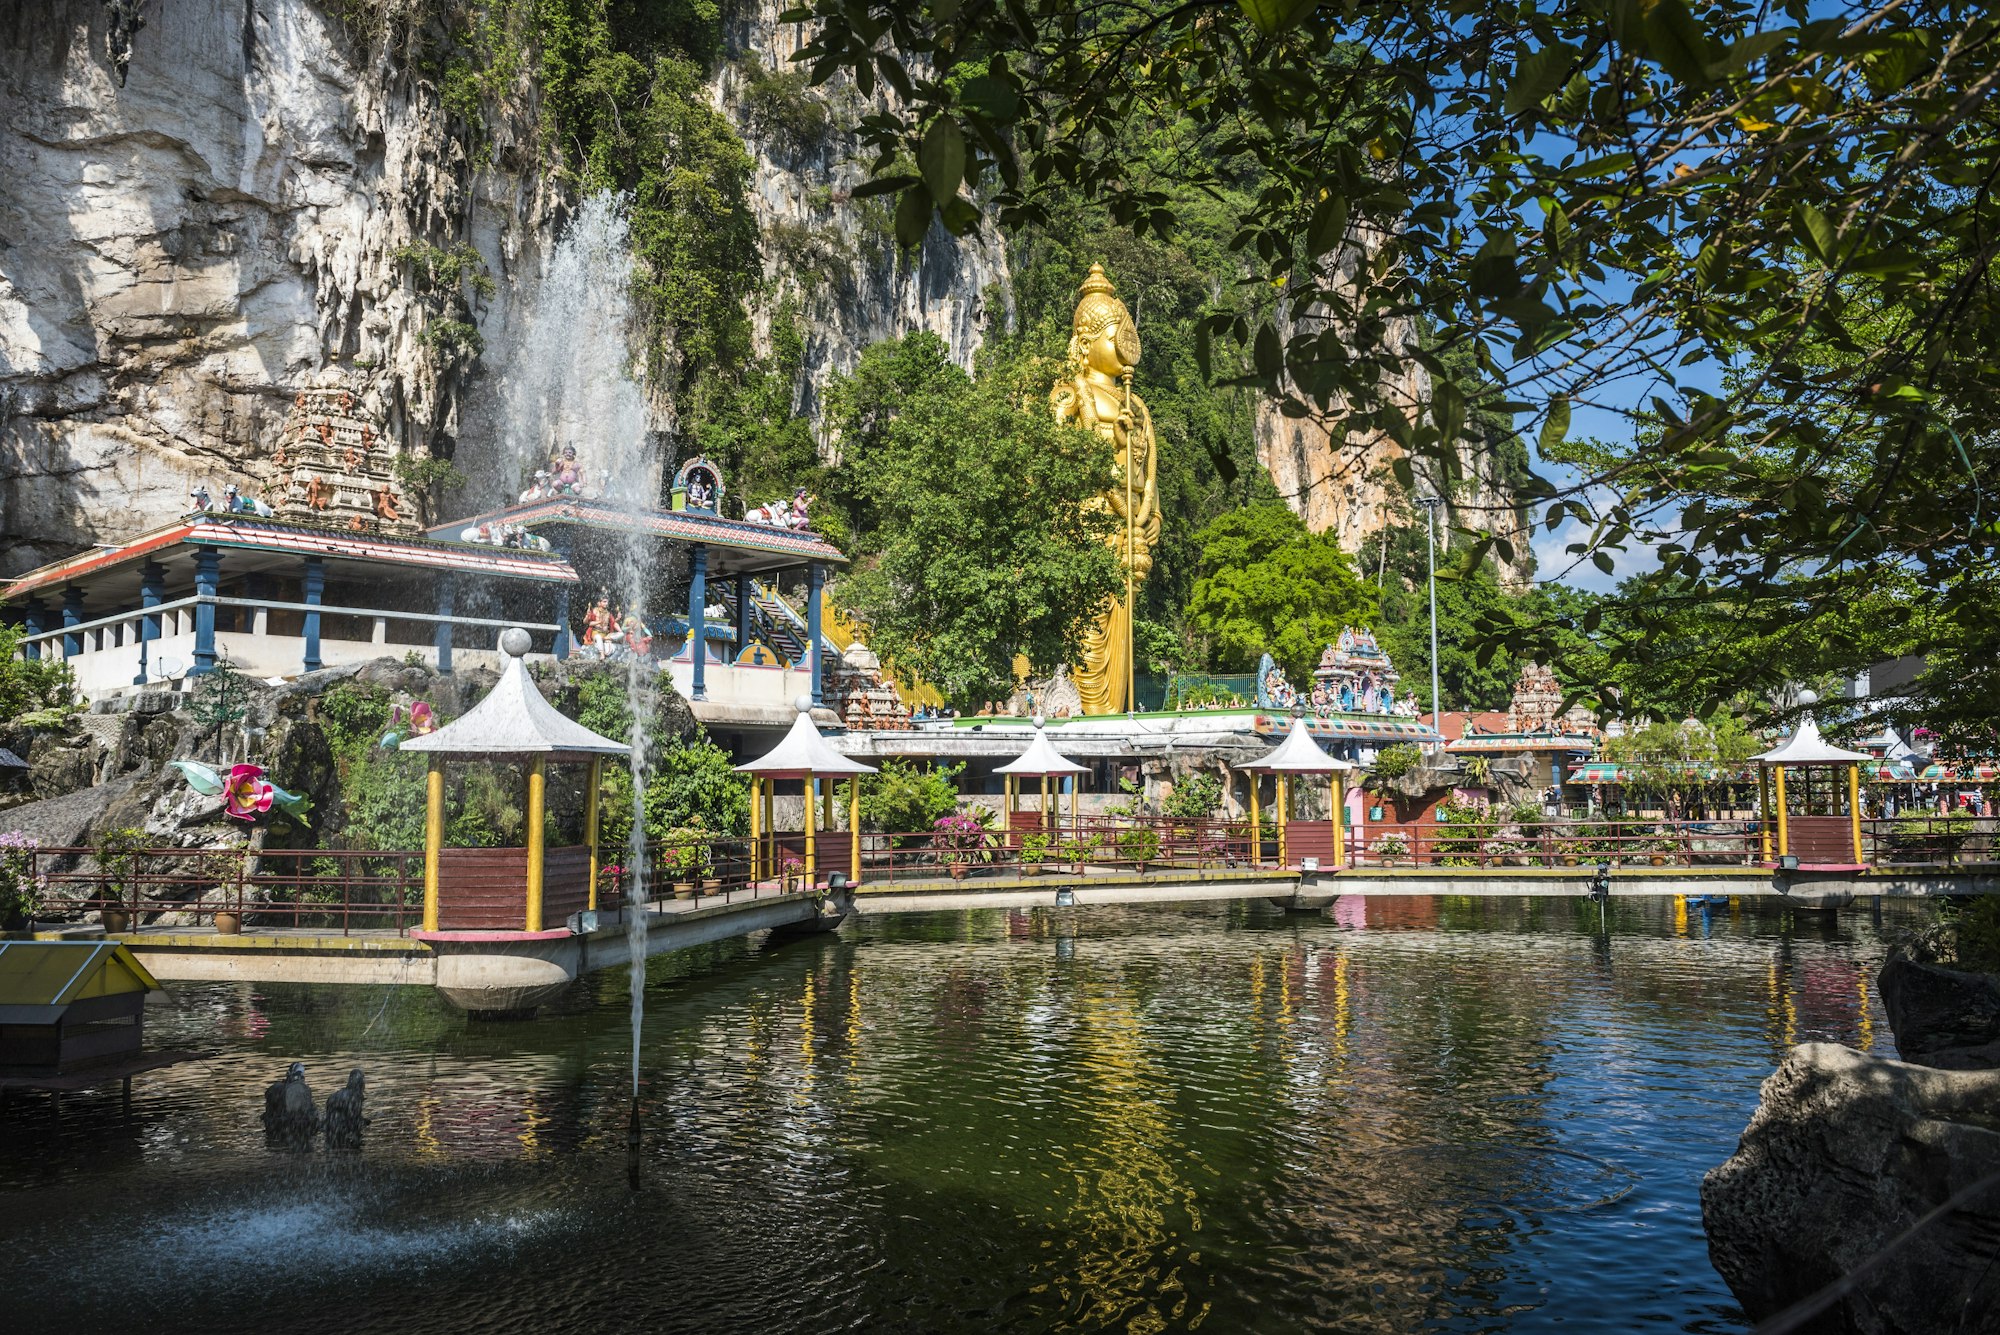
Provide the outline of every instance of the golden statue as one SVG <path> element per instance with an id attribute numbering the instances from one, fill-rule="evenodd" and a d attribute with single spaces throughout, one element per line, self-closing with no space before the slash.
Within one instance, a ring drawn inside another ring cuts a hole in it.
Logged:
<path id="1" fill-rule="evenodd" d="M 1124 600 L 1114 600 L 1084 634 L 1082 660 L 1073 674 L 1085 714 L 1100 716 L 1133 708 L 1132 613 L 1136 591 L 1152 568 L 1151 550 L 1160 535 L 1155 436 L 1148 408 L 1133 391 L 1133 377 L 1141 351 L 1135 323 L 1099 264 L 1094 264 L 1080 289 L 1064 377 L 1051 391 L 1050 404 L 1058 422 L 1091 430 L 1113 442 L 1115 485 L 1092 502 L 1114 515 L 1119 525 L 1109 538 L 1127 574 Z"/>

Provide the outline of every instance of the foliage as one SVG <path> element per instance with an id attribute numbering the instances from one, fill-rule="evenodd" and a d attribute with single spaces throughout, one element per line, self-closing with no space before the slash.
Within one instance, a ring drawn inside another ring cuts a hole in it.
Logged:
<path id="1" fill-rule="evenodd" d="M 1372 782 L 1389 783 L 1404 776 L 1423 763 L 1423 755 L 1421 749 L 1413 743 L 1397 743 L 1381 748 L 1377 753 L 1371 769 L 1370 776 Z"/>
<path id="2" fill-rule="evenodd" d="M 1024 836 L 1021 842 L 1019 853 L 1019 859 L 1023 864 L 1038 865 L 1048 859 L 1056 841 L 1053 835 L 1042 832 L 1034 832 Z"/>
<path id="3" fill-rule="evenodd" d="M 664 842 L 675 828 L 699 827 L 715 838 L 741 838 L 748 834 L 749 776 L 736 773 L 728 753 L 704 736 L 672 747 L 660 755 L 647 783 L 645 794 L 645 822 L 649 839 Z"/>
<path id="4" fill-rule="evenodd" d="M 957 781 L 964 765 L 922 765 L 903 756 L 885 757 L 878 774 L 862 778 L 861 811 L 865 827 L 895 835 L 933 829 L 938 819 L 957 810 Z"/>
<path id="5" fill-rule="evenodd" d="M 223 653 L 208 671 L 195 677 L 187 707 L 190 717 L 211 729 L 210 742 L 219 749 L 222 728 L 241 722 L 248 715 L 250 683 Z"/>
<path id="6" fill-rule="evenodd" d="M 1462 767 L 1467 778 L 1472 783 L 1482 785 L 1490 782 L 1492 771 L 1491 757 L 1476 754 L 1466 756 L 1463 760 Z"/>
<path id="7" fill-rule="evenodd" d="M 941 861 L 963 862 L 972 860 L 988 847 L 990 836 L 980 820 L 970 815 L 950 814 L 938 818 L 932 825 L 931 845 L 938 853 Z"/>
<path id="8" fill-rule="evenodd" d="M 1370 854 L 1380 862 L 1391 863 L 1408 858 L 1410 854 L 1410 841 L 1403 833 L 1389 833 L 1379 837 L 1369 845 Z"/>
<path id="9" fill-rule="evenodd" d="M 1122 587 L 1114 554 L 1103 540 L 1109 523 L 1102 509 L 1086 504 L 1110 483 L 1109 450 L 1096 435 L 1058 426 L 1036 403 L 1047 395 L 1048 378 L 1027 368 L 988 366 L 976 381 L 950 364 L 936 336 L 921 332 L 901 340 L 910 356 L 872 348 L 863 356 L 922 366 L 916 391 L 888 402 L 846 391 L 841 431 L 857 555 L 856 569 L 834 586 L 837 604 L 867 625 L 870 645 L 899 669 L 931 683 L 957 708 L 972 709 L 1012 693 L 1017 653 L 1039 674 L 1077 658 L 1090 616 Z"/>
<path id="10" fill-rule="evenodd" d="M 1433 848 L 1443 866 L 1461 867 L 1478 865 L 1480 856 L 1491 856 L 1487 849 L 1499 826 L 1488 807 L 1454 800 L 1441 803 L 1436 814 L 1436 829 Z"/>
<path id="11" fill-rule="evenodd" d="M 1200 189 L 1224 199 L 1252 164 L 1259 189 L 1231 206 L 1235 246 L 1282 307 L 1267 314 L 1220 308 L 1203 324 L 1205 365 L 1223 381 L 1263 386 L 1357 452 L 1386 436 L 1404 451 L 1392 468 L 1407 489 L 1421 466 L 1449 489 L 1469 471 L 1456 448 L 1476 413 L 1531 414 L 1541 454 L 1572 469 L 1561 487 L 1535 483 L 1548 529 L 1572 526 L 1571 556 L 1614 574 L 1620 552 L 1650 544 L 1663 566 L 1617 595 L 1627 612 L 1734 618 L 1745 639 L 1776 652 L 1816 639 L 1815 671 L 1865 664 L 1864 648 L 1815 632 L 1881 585 L 1906 583 L 1912 645 L 1953 661 L 1925 684 L 1947 736 L 1988 747 L 1999 735 L 1987 673 L 2000 675 L 2000 532 L 1983 482 L 2000 471 L 2000 436 L 1987 429 L 2000 314 L 1988 226 L 2000 181 L 1993 109 L 2000 16 L 1978 5 L 1558 3 L 1517 7 L 1273 4 L 1082 7 L 1069 0 L 917 6 L 817 0 L 799 59 L 817 82 L 844 70 L 866 96 L 880 78 L 898 97 L 861 127 L 906 245 L 935 217 L 962 234 L 988 212 L 1009 227 L 1042 222 L 1055 182 L 1139 235 L 1171 237 Z M 1770 653 L 1740 653 L 1721 636 L 1698 671 L 1704 708 L 1778 681 Z M 1636 438 L 1596 457 L 1564 454 L 1574 403 L 1626 414 Z M 1478 629 L 1483 642 L 1544 657 L 1560 631 L 1598 635 L 1589 619 Z M 1144 149 L 1162 126 L 1209 148 L 1155 171 Z M 1399 399 L 1412 362 L 1432 381 L 1421 412 Z M 1633 662 L 1643 639 L 1606 640 L 1611 660 Z M 1421 314 L 1430 327 L 1412 350 L 1404 320 Z M 1643 374 L 1644 398 L 1620 383 Z"/>
<path id="12" fill-rule="evenodd" d="M 739 97 L 746 122 L 754 131 L 774 139 L 795 154 L 809 153 L 825 144 L 832 129 L 831 116 L 825 101 L 814 92 L 802 71 L 787 69 L 774 70 L 766 66 L 759 54 L 752 52 L 737 59 L 732 65 L 740 81 Z"/>
<path id="13" fill-rule="evenodd" d="M 713 870 L 711 841 L 714 835 L 697 819 L 667 831 L 660 841 L 666 852 L 666 867 L 671 874 L 680 880 L 696 880 L 706 878 Z"/>
<path id="14" fill-rule="evenodd" d="M 1190 771 L 1178 779 L 1161 804 L 1161 814 L 1179 819 L 1206 819 L 1221 809 L 1225 788 L 1221 775 L 1206 771 Z"/>
<path id="15" fill-rule="evenodd" d="M 1116 846 L 1121 860 L 1135 864 L 1141 864 L 1157 860 L 1161 846 L 1160 832 L 1150 827 L 1136 826 L 1120 830 L 1116 837 Z"/>
<path id="16" fill-rule="evenodd" d="M 105 897 L 112 902 L 125 902 L 132 898 L 141 865 L 141 853 L 155 841 L 142 829 L 135 827 L 118 827 L 100 831 L 93 840 L 92 851 L 107 892 Z"/>
<path id="17" fill-rule="evenodd" d="M 1373 623 L 1376 611 L 1375 593 L 1357 579 L 1351 562 L 1332 533 L 1312 534 L 1293 512 L 1277 502 L 1265 502 L 1220 516 L 1200 532 L 1200 572 L 1185 614 L 1187 623 L 1214 668 L 1226 671 L 1253 671 L 1267 650 L 1294 681 L 1309 678 L 1325 645 L 1337 638 L 1343 626 Z"/>
<path id="18" fill-rule="evenodd" d="M 26 659 L 24 641 L 28 631 L 19 625 L 0 624 L 0 717 L 16 728 L 60 728 L 82 708 L 71 667 L 59 658 Z"/>
<path id="19" fill-rule="evenodd" d="M 36 852 L 41 845 L 37 839 L 17 831 L 0 833 L 0 922 L 18 915 L 31 919 L 41 908 L 43 881 L 37 870 Z"/>

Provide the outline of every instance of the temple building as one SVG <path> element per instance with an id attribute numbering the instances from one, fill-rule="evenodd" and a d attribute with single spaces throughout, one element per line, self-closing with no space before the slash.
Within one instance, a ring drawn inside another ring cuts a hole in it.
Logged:
<path id="1" fill-rule="evenodd" d="M 1506 712 L 1446 713 L 1440 723 L 1448 754 L 1457 757 L 1483 756 L 1493 760 L 1518 760 L 1527 766 L 1522 779 L 1538 788 L 1559 790 L 1575 768 L 1597 754 L 1601 737 L 1593 716 L 1579 705 L 1562 711 L 1563 690 L 1550 669 L 1530 661 L 1523 665 Z"/>
<path id="2" fill-rule="evenodd" d="M 87 701 L 109 708 L 138 691 L 181 691 L 221 664 L 262 679 L 285 678 L 387 656 L 415 659 L 446 673 L 471 660 L 498 668 L 497 637 L 509 625 L 529 631 L 532 656 L 653 661 L 725 746 L 792 725 L 798 694 L 826 706 L 828 678 L 840 652 L 822 631 L 823 585 L 846 556 L 811 530 L 803 494 L 732 520 L 718 513 L 722 477 L 705 458 L 682 467 L 668 508 L 608 500 L 573 444 L 533 475 L 518 502 L 423 528 L 399 481 L 384 433 L 337 384 L 299 393 L 274 455 L 268 494 L 195 486 L 188 514 L 173 523 L 41 567 L 0 585 L 0 615 L 26 629 L 24 653 L 67 660 Z M 895 709 L 864 670 L 840 665 L 833 707 L 891 719 Z M 630 607 L 635 569 L 648 575 L 645 599 L 670 606 Z M 804 594 L 802 614 L 778 590 L 788 582 Z"/>

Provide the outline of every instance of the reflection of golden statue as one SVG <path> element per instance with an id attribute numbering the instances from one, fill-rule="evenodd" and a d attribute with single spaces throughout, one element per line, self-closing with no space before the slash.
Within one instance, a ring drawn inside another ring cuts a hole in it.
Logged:
<path id="1" fill-rule="evenodd" d="M 1140 352 L 1139 338 L 1131 314 L 1114 293 L 1101 265 L 1093 265 L 1079 292 L 1065 377 L 1051 391 L 1051 407 L 1058 421 L 1097 432 L 1114 444 L 1116 484 L 1094 501 L 1115 516 L 1119 526 L 1109 539 L 1125 566 L 1127 590 L 1123 602 L 1114 601 L 1084 634 L 1082 660 L 1073 675 L 1086 714 L 1102 715 L 1132 708 L 1131 614 L 1137 585 L 1143 582 L 1152 565 L 1151 550 L 1160 534 L 1154 431 L 1146 405 L 1131 387 Z"/>

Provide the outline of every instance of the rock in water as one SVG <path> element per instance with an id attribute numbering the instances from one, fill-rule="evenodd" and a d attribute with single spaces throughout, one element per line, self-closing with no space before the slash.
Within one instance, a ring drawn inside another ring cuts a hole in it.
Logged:
<path id="1" fill-rule="evenodd" d="M 2000 976 L 1954 969 L 1917 960 L 1897 951 L 1884 964 L 1878 977 L 1879 992 L 1896 1038 L 1898 1053 L 1907 1062 L 1951 1070 L 1980 1070 L 2000 1068 Z"/>
<path id="2" fill-rule="evenodd" d="M 319 1125 L 317 1104 L 305 1079 L 305 1069 L 302 1063 L 293 1062 L 283 1080 L 271 1084 L 266 1088 L 263 1122 L 268 1146 L 297 1149 L 309 1148 Z"/>
<path id="3" fill-rule="evenodd" d="M 1751 1319 L 1761 1321 L 1832 1284 L 1867 1261 L 1955 1194 L 2000 1171 L 2000 1072 L 1943 1071 L 1870 1057 L 1837 1044 L 1796 1046 L 1762 1087 L 1761 1100 L 1733 1157 L 1706 1174 L 1701 1195 L 1711 1260 Z M 1795 1330 L 1883 1335 L 2000 1331 L 2000 1180 L 1920 1231 L 1832 1306 Z"/>
<path id="4" fill-rule="evenodd" d="M 329 1096 L 325 1107 L 324 1130 L 326 1144 L 329 1149 L 360 1149 L 363 1132 L 368 1119 L 364 1114 L 365 1076 L 360 1067 L 350 1071 L 346 1085 Z"/>

